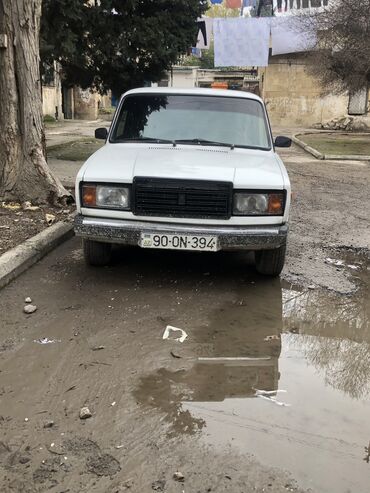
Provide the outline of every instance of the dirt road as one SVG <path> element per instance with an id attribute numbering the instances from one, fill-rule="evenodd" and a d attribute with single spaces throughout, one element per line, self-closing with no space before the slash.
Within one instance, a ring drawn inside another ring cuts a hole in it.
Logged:
<path id="1" fill-rule="evenodd" d="M 357 161 L 320 161 L 307 154 L 294 145 L 291 149 L 279 151 L 287 167 L 290 176 L 294 196 L 292 211 L 288 260 L 283 276 L 287 280 L 306 285 L 310 283 L 342 293 L 349 293 L 356 289 L 356 284 L 346 270 L 335 266 L 326 259 L 333 257 L 344 257 L 347 251 L 362 252 L 370 252 L 370 223 L 368 213 L 370 206 L 370 163 Z"/>
<path id="2" fill-rule="evenodd" d="M 367 493 L 370 465 L 364 460 L 370 437 L 370 315 L 369 311 L 368 212 L 369 165 L 352 163 L 323 163 L 306 158 L 295 149 L 287 151 L 286 158 L 296 196 L 293 212 L 288 260 L 282 280 L 265 280 L 255 275 L 250 257 L 232 254 L 193 254 L 117 249 L 113 265 L 102 270 L 84 267 L 79 242 L 76 238 L 63 245 L 0 293 L 0 490 L 6 492 L 138 492 L 164 491 L 169 493 L 310 491 L 322 493 Z M 183 329 L 188 336 L 183 343 L 162 337 L 168 325 Z M 27 295 L 39 307 L 30 317 L 22 311 Z M 93 416 L 81 421 L 79 411 L 87 405 Z M 175 472 L 182 472 L 184 481 L 174 479 Z"/>

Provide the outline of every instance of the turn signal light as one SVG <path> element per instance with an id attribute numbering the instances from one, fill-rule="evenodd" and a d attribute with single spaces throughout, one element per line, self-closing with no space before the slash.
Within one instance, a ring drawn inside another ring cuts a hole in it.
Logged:
<path id="1" fill-rule="evenodd" d="M 88 185 L 83 185 L 82 190 L 82 202 L 83 206 L 92 207 L 96 205 L 96 186 Z"/>
<path id="2" fill-rule="evenodd" d="M 284 194 L 276 193 L 271 193 L 273 194 L 269 194 L 268 211 L 269 214 L 273 214 L 278 215 L 283 213 L 284 207 Z"/>

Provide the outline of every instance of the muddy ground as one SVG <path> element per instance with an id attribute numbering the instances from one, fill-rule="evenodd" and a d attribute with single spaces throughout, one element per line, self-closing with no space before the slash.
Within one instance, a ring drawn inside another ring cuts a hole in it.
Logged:
<path id="1" fill-rule="evenodd" d="M 370 224 L 368 212 L 370 205 L 369 189 L 370 185 L 370 163 L 357 161 L 319 161 L 294 145 L 291 149 L 279 151 L 287 167 L 292 184 L 293 199 L 287 264 L 282 276 L 287 280 L 306 285 L 310 283 L 342 293 L 350 293 L 356 289 L 356 284 L 352 276 L 348 276 L 348 271 L 330 262 L 331 258 L 345 255 L 345 251 L 370 252 Z"/>
<path id="2" fill-rule="evenodd" d="M 0 488 L 2 492 L 169 492 L 273 492 L 366 493 L 369 488 L 369 477 L 370 403 L 369 222 L 369 166 L 362 163 L 324 163 L 310 159 L 294 148 L 284 153 L 296 196 L 294 203 L 287 264 L 281 280 L 263 279 L 255 274 L 252 257 L 239 254 L 193 254 L 117 249 L 112 266 L 101 269 L 85 267 L 78 239 L 69 240 L 0 293 Z M 188 336 L 183 343 L 162 337 L 167 325 L 183 329 Z M 24 299 L 29 295 L 38 309 L 30 316 L 23 314 Z M 93 417 L 81 421 L 79 411 L 87 405 Z M 175 471 L 185 476 L 182 482 L 173 478 Z"/>
<path id="3" fill-rule="evenodd" d="M 27 205 L 16 203 L 0 203 L 0 255 L 13 248 L 30 238 L 34 236 L 50 226 L 60 221 L 68 220 L 68 215 L 74 210 L 74 206 L 67 208 L 51 208 L 53 207 Z"/>

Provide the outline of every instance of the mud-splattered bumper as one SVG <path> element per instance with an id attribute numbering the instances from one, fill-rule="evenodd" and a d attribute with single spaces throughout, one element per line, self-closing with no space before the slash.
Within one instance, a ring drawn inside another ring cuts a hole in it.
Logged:
<path id="1" fill-rule="evenodd" d="M 229 227 L 199 225 L 177 224 L 97 218 L 77 215 L 74 224 L 75 235 L 90 240 L 129 245 L 138 245 L 142 233 L 150 233 L 184 235 L 215 235 L 218 239 L 219 250 L 254 250 L 271 249 L 279 247 L 286 243 L 288 229 L 287 225 Z"/>

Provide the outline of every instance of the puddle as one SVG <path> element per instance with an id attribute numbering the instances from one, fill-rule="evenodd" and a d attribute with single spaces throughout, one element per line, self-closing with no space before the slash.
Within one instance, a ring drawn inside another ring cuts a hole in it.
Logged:
<path id="1" fill-rule="evenodd" d="M 209 307 L 207 324 L 187 330 L 189 338 L 182 346 L 187 349 L 186 357 L 176 361 L 179 368 L 176 372 L 166 367 L 142 378 L 135 392 L 136 399 L 145 407 L 152 408 L 167 424 L 169 437 L 193 436 L 207 444 L 222 450 L 231 446 L 243 453 L 254 454 L 261 463 L 288 470 L 301 486 L 317 492 L 338 493 L 360 493 L 369 491 L 370 464 L 363 460 L 370 438 L 370 324 L 369 271 L 366 261 L 346 261 L 347 264 L 359 266 L 354 272 L 361 287 L 354 296 L 345 296 L 319 290 L 306 290 L 278 281 L 242 285 L 233 302 Z M 267 397 L 271 395 L 284 405 L 278 405 Z M 265 391 L 262 399 L 258 391 Z"/>

